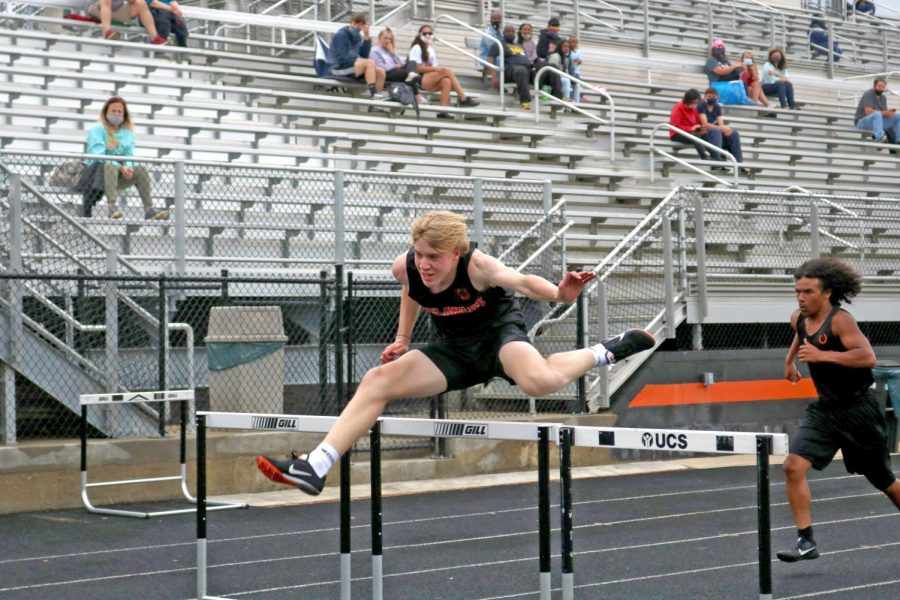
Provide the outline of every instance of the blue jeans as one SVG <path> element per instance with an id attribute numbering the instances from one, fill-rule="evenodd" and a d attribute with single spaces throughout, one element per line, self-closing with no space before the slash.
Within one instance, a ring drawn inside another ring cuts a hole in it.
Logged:
<path id="1" fill-rule="evenodd" d="M 900 143 L 900 115 L 895 114 L 890 117 L 884 117 L 879 111 L 875 111 L 861 119 L 856 123 L 856 127 L 861 131 L 873 131 L 873 138 L 878 142 L 886 133 L 892 143 Z"/>
<path id="2" fill-rule="evenodd" d="M 767 96 L 772 95 L 776 95 L 778 96 L 781 108 L 788 106 L 795 109 L 794 91 L 792 82 L 779 80 L 774 83 L 762 85 L 762 89 Z"/>
<path id="3" fill-rule="evenodd" d="M 742 163 L 742 153 L 739 133 L 735 129 L 730 136 L 725 136 L 720 129 L 708 129 L 701 137 L 710 143 L 731 153 L 738 163 Z M 727 160 L 724 156 L 716 153 L 710 152 L 712 160 Z"/>

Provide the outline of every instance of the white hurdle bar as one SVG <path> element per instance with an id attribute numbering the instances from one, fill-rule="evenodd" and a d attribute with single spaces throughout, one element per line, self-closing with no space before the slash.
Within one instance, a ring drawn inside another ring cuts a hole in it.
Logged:
<path id="1" fill-rule="evenodd" d="M 194 389 L 184 390 L 87 394 L 78 397 L 81 408 L 80 436 L 81 496 L 86 509 L 93 513 L 136 518 L 146 518 L 190 513 L 196 511 L 196 507 L 163 511 L 147 512 L 97 507 L 92 504 L 87 491 L 91 488 L 173 481 L 180 481 L 182 494 L 188 502 L 196 503 L 197 499 L 191 495 L 187 487 L 186 466 L 186 443 L 187 405 L 195 399 Z M 111 406 L 119 404 L 138 403 L 143 402 L 181 402 L 180 461 L 179 475 L 96 482 L 88 482 L 87 463 L 87 448 L 88 406 Z M 237 508 L 247 508 L 247 504 L 239 504 L 224 502 L 216 502 L 207 510 L 221 510 Z"/>
<path id="2" fill-rule="evenodd" d="M 756 455 L 757 461 L 758 562 L 759 574 L 759 600 L 772 600 L 769 477 L 769 455 L 787 456 L 789 450 L 787 434 L 716 431 L 671 430 L 605 427 L 559 426 L 561 496 L 562 600 L 574 600 L 574 580 L 572 532 L 573 528 L 570 448 L 575 446 L 653 451 Z"/>

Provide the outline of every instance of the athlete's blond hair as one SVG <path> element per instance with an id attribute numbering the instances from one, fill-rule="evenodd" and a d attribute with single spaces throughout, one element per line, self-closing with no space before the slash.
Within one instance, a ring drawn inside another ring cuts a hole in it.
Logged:
<path id="1" fill-rule="evenodd" d="M 425 213 L 414 220 L 411 227 L 411 237 L 414 245 L 419 239 L 423 239 L 432 247 L 443 252 L 452 252 L 457 251 L 464 253 L 468 250 L 469 244 L 466 223 L 462 216 L 452 212 L 438 210 Z"/>

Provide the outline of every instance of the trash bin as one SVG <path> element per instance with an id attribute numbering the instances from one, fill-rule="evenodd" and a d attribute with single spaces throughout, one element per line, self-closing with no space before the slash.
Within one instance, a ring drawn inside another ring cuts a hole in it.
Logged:
<path id="1" fill-rule="evenodd" d="M 211 412 L 283 413 L 284 348 L 287 338 L 284 333 L 281 309 L 276 306 L 236 306 L 232 307 L 213 307 L 210 312 L 208 333 L 205 339 L 209 372 L 209 403 Z"/>
<path id="2" fill-rule="evenodd" d="M 900 363 L 893 361 L 878 361 L 873 371 L 879 397 L 884 401 L 886 409 L 887 433 L 887 438 L 889 449 L 893 452 L 898 451 L 898 441 L 897 437 L 898 427 L 898 418 L 900 418 Z"/>

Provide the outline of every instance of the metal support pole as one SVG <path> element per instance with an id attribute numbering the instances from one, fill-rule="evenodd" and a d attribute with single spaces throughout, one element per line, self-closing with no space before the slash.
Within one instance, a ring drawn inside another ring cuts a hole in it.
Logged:
<path id="1" fill-rule="evenodd" d="M 668 214 L 662 214 L 662 228 L 664 263 L 665 316 L 665 338 L 670 339 L 675 338 L 675 309 L 674 274 L 672 246 L 672 237 L 671 222 Z"/>
<path id="2" fill-rule="evenodd" d="M 428 13 L 427 17 L 429 20 L 433 20 L 435 16 L 435 4 L 434 0 L 428 0 Z"/>
<path id="3" fill-rule="evenodd" d="M 551 600 L 551 543 L 549 473 L 549 447 L 550 427 L 543 426 L 538 428 L 538 446 L 539 528 L 540 596 L 541 600 Z"/>
<path id="4" fill-rule="evenodd" d="M 335 221 L 335 262 L 340 265 L 343 265 L 345 261 L 345 239 L 344 206 L 344 171 L 335 171 L 333 176 L 334 188 L 334 209 Z"/>
<path id="5" fill-rule="evenodd" d="M 168 308 L 166 300 L 166 275 L 160 274 L 158 283 L 159 288 L 158 343 L 159 353 L 158 360 L 159 364 L 158 371 L 158 390 L 166 390 L 168 385 L 167 379 L 168 339 Z M 165 437 L 166 433 L 166 417 L 167 407 L 165 402 L 160 402 L 158 411 L 159 413 L 159 423 L 158 425 L 160 437 Z"/>
<path id="6" fill-rule="evenodd" d="M 712 42 L 714 39 L 714 13 L 711 1 L 707 0 L 707 13 L 706 17 L 707 31 L 707 48 L 711 47 Z"/>
<path id="7" fill-rule="evenodd" d="M 370 468 L 371 504 L 372 586 L 372 600 L 383 600 L 383 544 L 382 501 L 381 445 L 380 422 L 376 422 L 370 430 Z"/>
<path id="8" fill-rule="evenodd" d="M 888 29 L 883 27 L 880 31 L 881 37 L 881 43 L 883 67 L 885 71 L 889 71 L 889 63 L 888 40 Z"/>
<path id="9" fill-rule="evenodd" d="M 699 195 L 695 195 L 694 213 L 696 248 L 697 273 L 698 317 L 698 322 L 702 324 L 708 314 L 707 280 L 705 264 L 705 227 L 703 201 Z"/>
<path id="10" fill-rule="evenodd" d="M 572 490 L 571 455 L 571 446 L 573 442 L 574 432 L 569 426 L 559 429 L 560 467 L 560 499 L 561 517 L 560 526 L 561 530 L 562 592 L 562 600 L 574 600 L 573 545 Z"/>
<path id="11" fill-rule="evenodd" d="M 197 490 L 196 513 L 197 537 L 197 598 L 201 600 L 207 596 L 207 556 L 206 552 L 207 536 L 206 477 L 206 415 L 197 415 L 196 448 Z"/>
<path id="12" fill-rule="evenodd" d="M 106 281 L 105 290 L 105 347 L 106 377 L 107 391 L 112 392 L 118 390 L 118 311 L 117 284 L 115 280 Z M 106 267 L 107 275 L 115 275 L 117 270 L 117 256 L 115 250 L 110 249 L 107 253 L 106 260 Z"/>
<path id="13" fill-rule="evenodd" d="M 17 416 L 15 393 L 15 374 L 12 367 L 22 360 L 20 345 L 24 331 L 22 307 L 22 297 L 23 281 L 11 278 L 7 283 L 9 308 L 7 316 L 7 321 L 9 337 L 8 348 L 10 358 L 9 365 L 2 367 L 2 406 L 0 406 L 0 439 L 7 444 L 13 444 L 17 442 L 16 420 Z M 9 178 L 9 237 L 10 271 L 20 275 L 23 271 L 23 257 L 24 235 L 22 216 L 22 196 L 21 175 L 11 174 Z"/>
<path id="14" fill-rule="evenodd" d="M 830 21 L 826 20 L 827 42 L 827 63 L 826 61 L 827 69 L 827 75 L 829 79 L 834 79 L 835 64 L 834 59 L 834 54 L 833 47 L 834 49 L 833 34 L 833 26 Z"/>
<path id="15" fill-rule="evenodd" d="M 775 13 L 770 13 L 769 18 L 770 48 L 777 48 L 776 37 L 776 24 Z"/>
<path id="16" fill-rule="evenodd" d="M 576 334 L 575 349 L 582 349 L 587 347 L 586 328 L 586 320 L 585 299 L 583 294 L 579 294 L 576 300 Z M 586 375 L 584 373 L 576 379 L 577 393 L 577 407 L 574 412 L 584 414 L 588 413 L 586 386 Z"/>
<path id="17" fill-rule="evenodd" d="M 580 39 L 581 35 L 581 22 L 580 7 L 579 0 L 573 0 L 574 20 L 574 28 L 575 36 Z"/>
<path id="18" fill-rule="evenodd" d="M 820 255 L 820 238 L 819 231 L 820 227 L 819 220 L 819 207 L 815 200 L 812 199 L 810 209 L 810 234 L 811 252 L 812 258 L 818 258 Z"/>
<path id="19" fill-rule="evenodd" d="M 319 390 L 319 409 L 322 414 L 329 414 L 330 409 L 328 406 L 328 382 L 329 378 L 328 357 L 328 329 L 329 325 L 328 312 L 328 292 L 327 273 L 323 269 L 320 273 L 320 287 L 319 308 L 320 312 L 319 325 L 318 352 Z"/>
<path id="20" fill-rule="evenodd" d="M 542 205 L 543 211 L 545 215 L 549 212 L 552 207 L 552 182 L 548 180 L 543 182 L 542 191 Z"/>
<path id="21" fill-rule="evenodd" d="M 609 338 L 608 309 L 606 283 L 598 278 L 597 289 L 598 329 L 599 340 L 603 340 Z M 589 408 L 593 412 L 609 407 L 610 400 L 609 395 L 609 369 L 601 367 L 600 373 L 599 394 L 598 401 L 595 406 Z"/>
<path id="22" fill-rule="evenodd" d="M 480 177 L 473 180 L 473 217 L 474 221 L 473 226 L 473 230 L 474 239 L 478 246 L 483 248 L 484 236 L 484 208 L 483 181 Z"/>
<path id="23" fill-rule="evenodd" d="M 185 167 L 184 163 L 179 161 L 175 163 L 175 187 L 174 208 L 175 234 L 174 238 L 175 260 L 175 272 L 182 276 L 186 274 L 186 213 L 185 198 L 186 194 L 185 177 Z"/>
<path id="24" fill-rule="evenodd" d="M 770 495 L 769 464 L 769 456 L 772 451 L 772 436 L 760 435 L 756 439 L 757 467 L 757 501 L 758 523 L 758 555 L 759 577 L 759 594 L 760 600 L 772 600 L 771 540 Z"/>
<path id="25" fill-rule="evenodd" d="M 642 4 L 643 14 L 643 26 L 644 30 L 643 35 L 642 56 L 649 57 L 650 53 L 650 37 L 649 14 L 649 0 L 644 0 Z"/>
<path id="26" fill-rule="evenodd" d="M 375 0 L 369 0 L 368 7 L 368 24 L 373 25 L 377 22 L 376 15 L 376 4 Z"/>

